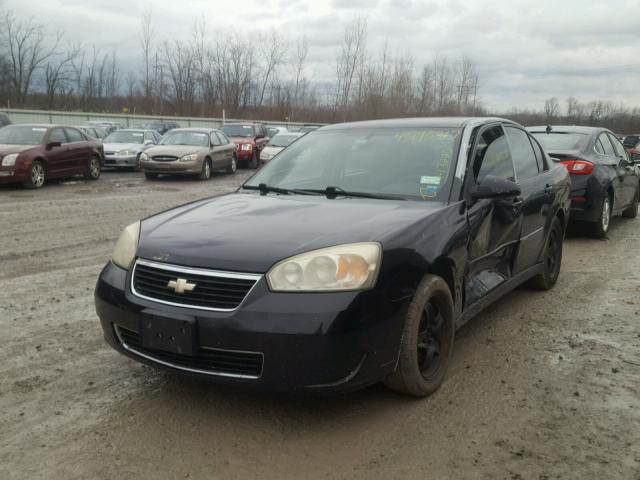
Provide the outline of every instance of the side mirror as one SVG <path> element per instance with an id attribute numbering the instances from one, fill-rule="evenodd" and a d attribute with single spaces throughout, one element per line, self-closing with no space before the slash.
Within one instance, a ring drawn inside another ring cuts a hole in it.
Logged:
<path id="1" fill-rule="evenodd" d="M 497 199 L 517 196 L 521 195 L 521 189 L 516 183 L 510 180 L 501 178 L 491 175 L 486 175 L 480 183 L 472 188 L 471 195 L 473 200 L 486 199 Z"/>
<path id="2" fill-rule="evenodd" d="M 61 142 L 48 142 L 50 143 L 46 144 L 46 150 L 50 150 L 54 148 L 59 147 L 62 145 Z"/>

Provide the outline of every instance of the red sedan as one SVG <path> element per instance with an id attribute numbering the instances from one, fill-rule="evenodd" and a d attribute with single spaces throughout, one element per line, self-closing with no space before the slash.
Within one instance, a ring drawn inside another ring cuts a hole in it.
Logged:
<path id="1" fill-rule="evenodd" d="M 27 188 L 41 188 L 47 179 L 65 177 L 80 174 L 89 180 L 96 180 L 100 176 L 102 160 L 104 156 L 102 142 L 91 138 L 76 128 L 56 125 L 21 124 L 8 126 L 0 129 L 0 184 L 13 183 L 21 183 Z"/>

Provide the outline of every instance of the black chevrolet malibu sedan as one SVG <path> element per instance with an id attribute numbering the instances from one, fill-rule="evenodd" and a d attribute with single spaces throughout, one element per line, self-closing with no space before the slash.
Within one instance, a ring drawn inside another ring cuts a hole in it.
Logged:
<path id="1" fill-rule="evenodd" d="M 122 353 L 143 363 L 222 382 L 305 392 L 353 390 L 381 381 L 399 392 L 420 396 L 431 394 L 442 382 L 451 356 L 455 330 L 476 313 L 524 281 L 547 290 L 555 284 L 560 270 L 563 237 L 569 210 L 569 178 L 566 168 L 551 161 L 534 138 L 516 123 L 496 118 L 436 118 L 376 121 L 327 126 L 296 141 L 234 193 L 196 201 L 127 226 L 117 243 L 113 256 L 100 275 L 94 296 L 107 343 Z"/>

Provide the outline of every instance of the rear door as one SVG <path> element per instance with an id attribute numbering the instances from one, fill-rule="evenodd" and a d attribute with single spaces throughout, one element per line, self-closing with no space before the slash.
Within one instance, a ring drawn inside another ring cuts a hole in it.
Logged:
<path id="1" fill-rule="evenodd" d="M 215 131 L 211 131 L 209 135 L 210 140 L 211 150 L 210 156 L 212 159 L 213 165 L 213 169 L 216 170 L 223 168 L 226 165 L 223 160 L 224 156 L 223 151 L 221 147 L 221 142 L 218 136 Z"/>
<path id="2" fill-rule="evenodd" d="M 522 228 L 514 273 L 518 273 L 534 265 L 538 262 L 544 245 L 547 220 L 554 199 L 553 183 L 540 147 L 535 140 L 524 130 L 512 125 L 505 126 L 515 167 L 516 180 L 522 191 Z"/>
<path id="3" fill-rule="evenodd" d="M 478 200 L 468 208 L 467 215 L 470 232 L 468 251 L 468 266 L 465 281 L 465 306 L 470 306 L 489 292 L 512 277 L 522 228 L 522 198 L 518 196 L 510 198 Z M 479 133 L 472 155 L 472 168 L 469 174 L 469 184 L 465 187 L 468 191 L 473 184 L 478 184 L 487 174 L 506 179 L 515 180 L 514 166 L 506 134 L 502 126 L 497 123 L 483 128 Z"/>
<path id="4" fill-rule="evenodd" d="M 614 193 L 614 203 L 613 208 L 615 212 L 623 206 L 628 204 L 629 200 L 626 199 L 626 195 L 624 191 L 623 183 L 624 175 L 619 172 L 620 164 L 620 160 L 616 153 L 613 145 L 606 132 L 602 132 L 598 137 L 599 146 L 601 147 L 604 154 L 600 156 L 602 163 L 602 168 L 606 169 L 605 174 L 611 180 Z M 597 152 L 600 149 L 596 148 Z"/>
<path id="5" fill-rule="evenodd" d="M 621 208 L 628 206 L 634 201 L 637 188 L 638 188 L 638 180 L 636 168 L 629 158 L 629 157 L 621 142 L 612 133 L 607 133 L 608 136 L 614 148 L 618 161 L 617 173 L 620 183 L 623 195 L 622 195 L 624 203 L 617 205 Z"/>
<path id="6" fill-rule="evenodd" d="M 68 141 L 67 150 L 72 168 L 75 173 L 79 173 L 84 172 L 91 154 L 89 143 L 84 135 L 78 130 L 74 128 L 66 127 L 64 129 Z"/>

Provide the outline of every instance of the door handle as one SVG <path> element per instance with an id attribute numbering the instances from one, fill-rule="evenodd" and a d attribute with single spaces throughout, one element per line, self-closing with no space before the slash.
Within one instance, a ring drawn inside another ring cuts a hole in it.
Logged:
<path id="1" fill-rule="evenodd" d="M 514 208 L 518 208 L 522 206 L 523 204 L 523 200 L 521 199 L 514 199 L 512 205 Z"/>

